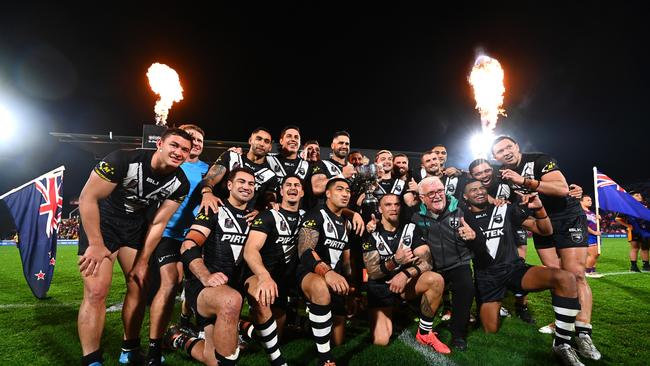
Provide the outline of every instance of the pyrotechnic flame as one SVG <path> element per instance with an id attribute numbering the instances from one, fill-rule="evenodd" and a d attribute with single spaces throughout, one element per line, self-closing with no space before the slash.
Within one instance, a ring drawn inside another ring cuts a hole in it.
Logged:
<path id="1" fill-rule="evenodd" d="M 158 63 L 154 63 L 149 67 L 147 75 L 151 89 L 161 97 L 156 103 L 154 110 L 156 115 L 156 125 L 166 125 L 168 113 L 174 102 L 180 102 L 183 98 L 183 90 L 180 84 L 179 77 L 176 71 L 166 65 Z"/>
<path id="2" fill-rule="evenodd" d="M 504 98 L 505 87 L 503 83 L 504 77 L 504 72 L 500 64 L 497 60 L 481 54 L 476 60 L 473 68 L 468 80 L 473 87 L 476 103 L 476 108 L 479 112 L 481 117 L 482 127 L 484 134 L 492 134 L 496 126 L 498 117 L 500 115 L 506 116 L 505 111 L 502 107 Z"/>

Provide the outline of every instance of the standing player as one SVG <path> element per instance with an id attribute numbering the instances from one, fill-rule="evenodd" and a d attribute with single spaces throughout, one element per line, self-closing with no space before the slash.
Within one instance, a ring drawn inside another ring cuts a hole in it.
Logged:
<path id="1" fill-rule="evenodd" d="M 601 233 L 597 229 L 597 221 L 598 219 L 596 213 L 592 212 L 590 209 L 592 205 L 592 198 L 588 195 L 584 194 L 580 200 L 581 206 L 587 217 L 588 228 L 587 229 L 589 234 L 588 241 L 589 248 L 588 249 L 588 256 L 586 262 L 586 276 L 592 278 L 600 278 L 603 276 L 596 272 L 596 264 L 597 260 L 600 255 L 598 252 L 598 237 Z"/>
<path id="2" fill-rule="evenodd" d="M 320 159 L 320 149 L 319 142 L 315 140 L 310 140 L 305 143 L 302 150 L 301 155 L 302 158 L 307 161 L 311 164 L 317 163 Z"/>
<path id="3" fill-rule="evenodd" d="M 280 148 L 279 154 L 269 155 L 266 158 L 272 170 L 273 170 L 280 184 L 285 176 L 294 175 L 303 181 L 309 172 L 309 162 L 300 157 L 298 153 L 301 141 L 300 131 L 297 126 L 286 126 L 281 131 L 279 140 Z"/>
<path id="4" fill-rule="evenodd" d="M 368 306 L 371 314 L 371 330 L 374 344 L 386 346 L 389 342 L 393 327 L 392 319 L 395 308 L 404 300 L 416 300 L 420 297 L 420 319 L 416 339 L 419 343 L 427 345 L 444 354 L 450 353 L 449 348 L 436 337 L 437 333 L 432 331 L 432 323 L 439 304 L 444 285 L 444 281 L 440 275 L 431 271 L 432 267 L 431 254 L 428 247 L 421 239 L 422 235 L 421 230 L 411 223 L 399 225 L 401 200 L 397 195 L 389 193 L 380 198 L 381 222 L 374 232 L 365 236 L 362 246 L 364 251 L 363 259 L 368 272 Z"/>
<path id="5" fill-rule="evenodd" d="M 586 217 L 577 199 L 569 195 L 569 187 L 555 159 L 545 154 L 537 153 L 521 153 L 518 144 L 509 136 L 500 136 L 493 141 L 492 152 L 496 160 L 503 164 L 500 177 L 510 184 L 513 190 L 523 193 L 538 192 L 551 220 L 553 227 L 553 236 L 533 235 L 534 243 L 543 265 L 554 268 L 561 268 L 576 275 L 581 308 L 576 321 L 576 330 L 578 335 L 575 339 L 580 355 L 597 361 L 602 357 L 591 340 L 592 328 L 591 324 L 592 294 L 585 277 L 585 264 L 587 256 L 587 228 Z"/>
<path id="6" fill-rule="evenodd" d="M 348 238 L 351 230 L 349 222 L 342 214 L 350 199 L 350 188 L 347 179 L 336 177 L 329 180 L 325 188 L 326 202 L 322 207 L 317 207 L 306 214 L 302 227 L 299 232 L 298 251 L 300 262 L 298 269 L 298 279 L 300 288 L 308 302 L 310 324 L 319 356 L 319 365 L 335 366 L 331 353 L 330 342 L 333 330 L 334 345 L 343 343 L 346 311 L 345 306 L 345 297 L 350 293 L 350 287 L 346 278 L 351 276 L 350 253 L 348 246 Z"/>
<path id="7" fill-rule="evenodd" d="M 332 154 L 331 158 L 323 160 L 313 166 L 311 177 L 312 194 L 319 199 L 320 203 L 324 202 L 323 194 L 328 181 L 335 177 L 339 178 L 350 179 L 355 172 L 353 165 L 348 163 L 346 159 L 350 149 L 350 135 L 345 131 L 340 131 L 335 133 L 331 144 Z"/>
<path id="8" fill-rule="evenodd" d="M 100 345 L 105 319 L 105 301 L 111 285 L 114 261 L 118 259 L 123 272 L 127 278 L 127 289 L 122 312 L 124 331 L 120 363 L 127 364 L 136 360 L 140 347 L 139 335 L 146 305 L 144 287 L 149 258 L 159 243 L 168 221 L 188 193 L 189 184 L 185 175 L 179 167 L 187 158 L 192 148 L 192 137 L 183 130 L 171 128 L 164 132 L 156 144 L 157 150 L 115 151 L 104 158 L 93 170 L 80 195 L 81 234 L 79 242 L 79 267 L 84 285 L 84 296 L 78 313 L 78 330 L 83 355 L 82 365 L 101 365 L 103 361 Z M 162 202 L 149 225 L 146 218 L 146 209 Z"/>
<path id="9" fill-rule="evenodd" d="M 480 305 L 480 316 L 485 332 L 494 333 L 499 329 L 499 312 L 501 302 L 507 291 L 528 292 L 550 289 L 555 316 L 555 338 L 553 344 L 553 351 L 567 365 L 582 365 L 570 343 L 575 334 L 575 318 L 580 308 L 577 293 L 575 277 L 572 273 L 563 270 L 541 266 L 530 266 L 517 254 L 513 231 L 518 227 L 523 227 L 539 235 L 550 235 L 553 229 L 549 218 L 536 193 L 523 199 L 524 203 L 534 213 L 532 217 L 518 205 L 506 204 L 497 207 L 489 202 L 486 188 L 478 180 L 466 184 L 464 196 L 468 204 L 469 212 L 465 214 L 468 224 L 477 232 L 483 233 L 469 243 L 475 256 L 473 260 L 477 291 Z"/>
<path id="10" fill-rule="evenodd" d="M 250 211 L 247 207 L 250 200 L 254 198 L 255 186 L 254 172 L 247 168 L 238 167 L 230 171 L 227 180 L 228 197 L 217 213 L 206 215 L 200 211 L 186 236 L 181 249 L 181 255 L 187 280 L 186 287 L 186 298 L 197 318 L 198 326 L 205 331 L 205 339 L 198 339 L 178 330 L 173 326 L 166 337 L 172 348 L 186 351 L 189 356 L 207 365 L 235 365 L 239 355 L 237 326 L 242 303 L 243 277 L 242 252 L 249 230 L 246 218 Z"/>
<path id="11" fill-rule="evenodd" d="M 348 162 L 354 166 L 355 168 L 363 165 L 363 155 L 359 150 L 355 150 L 351 152 L 350 152 L 348 156 Z"/>
<path id="12" fill-rule="evenodd" d="M 173 309 L 174 300 L 180 281 L 182 272 L 182 266 L 177 266 L 180 262 L 180 248 L 186 233 L 198 211 L 198 206 L 200 202 L 200 192 L 196 189 L 202 178 L 208 170 L 209 165 L 199 159 L 203 149 L 204 131 L 196 125 L 187 124 L 178 127 L 192 136 L 193 142 L 189 157 L 181 166 L 189 182 L 189 193 L 169 221 L 162 238 L 154 254 L 156 266 L 152 270 L 159 271 L 160 285 L 150 306 L 149 352 L 147 356 L 147 365 L 160 365 L 161 353 L 161 341 Z"/>

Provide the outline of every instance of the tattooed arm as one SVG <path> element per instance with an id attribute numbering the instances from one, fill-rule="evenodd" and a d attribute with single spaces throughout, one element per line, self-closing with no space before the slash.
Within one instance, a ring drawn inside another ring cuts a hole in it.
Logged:
<path id="1" fill-rule="evenodd" d="M 320 256 L 316 253 L 315 249 L 319 238 L 319 232 L 320 231 L 304 227 L 300 229 L 298 236 L 298 253 L 301 263 L 307 267 L 311 271 L 322 276 L 333 268 L 331 267 L 321 260 Z"/>
<path id="2" fill-rule="evenodd" d="M 199 206 L 199 211 L 204 210 L 206 215 L 208 214 L 210 209 L 215 213 L 218 211 L 218 207 L 222 204 L 221 200 L 214 195 L 213 190 L 216 185 L 224 178 L 227 169 L 223 166 L 218 164 L 213 164 L 210 168 L 206 175 L 200 183 L 202 198 L 200 208 Z"/>

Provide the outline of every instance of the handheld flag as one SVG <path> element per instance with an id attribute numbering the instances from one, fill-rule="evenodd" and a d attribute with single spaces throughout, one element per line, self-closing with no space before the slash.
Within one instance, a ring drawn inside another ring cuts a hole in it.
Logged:
<path id="1" fill-rule="evenodd" d="M 5 194 L 0 197 L 6 204 L 15 223 L 18 234 L 18 246 L 23 266 L 23 273 L 34 295 L 40 299 L 45 298 L 51 284 L 55 263 L 58 226 L 61 220 L 63 184 L 63 172 L 65 168 L 61 166 Z"/>
<path id="2" fill-rule="evenodd" d="M 597 171 L 596 183 L 599 207 L 603 209 L 650 221 L 650 209 L 646 208 L 644 205 L 637 201 L 619 185 L 606 175 L 599 171 Z"/>

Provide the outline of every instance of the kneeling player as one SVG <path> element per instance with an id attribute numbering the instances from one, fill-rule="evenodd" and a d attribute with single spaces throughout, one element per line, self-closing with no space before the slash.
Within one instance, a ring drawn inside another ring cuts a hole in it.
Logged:
<path id="1" fill-rule="evenodd" d="M 181 248 L 181 256 L 188 281 L 186 285 L 186 298 L 197 317 L 197 323 L 205 332 L 205 340 L 196 339 L 172 327 L 167 339 L 174 349 L 183 349 L 193 358 L 208 365 L 234 365 L 239 355 L 237 326 L 242 303 L 241 290 L 243 286 L 241 253 L 249 232 L 246 216 L 249 212 L 246 208 L 247 204 L 254 196 L 255 180 L 253 172 L 247 168 L 235 168 L 229 173 L 227 185 L 229 196 L 217 213 L 210 216 L 199 213 L 194 223 L 188 232 Z"/>
<path id="2" fill-rule="evenodd" d="M 416 337 L 417 342 L 430 346 L 440 353 L 450 353 L 450 349 L 436 337 L 436 333 L 432 331 L 432 322 L 439 304 L 445 280 L 438 274 L 432 271 L 431 256 L 428 246 L 423 243 L 414 224 L 410 223 L 404 226 L 399 226 L 400 206 L 400 198 L 393 194 L 387 194 L 380 199 L 379 206 L 381 217 L 381 223 L 374 232 L 365 237 L 362 245 L 364 252 L 363 258 L 368 274 L 368 305 L 371 315 L 373 343 L 379 345 L 387 345 L 392 334 L 392 317 L 394 308 L 400 304 L 403 299 L 412 300 L 421 295 L 419 328 Z"/>
<path id="3" fill-rule="evenodd" d="M 279 350 L 278 337 L 284 324 L 288 304 L 287 299 L 289 289 L 296 287 L 296 269 L 298 260 L 296 247 L 298 232 L 302 220 L 299 208 L 300 201 L 304 194 L 301 180 L 297 176 L 289 175 L 284 177 L 280 187 L 281 202 L 279 210 L 273 209 L 265 211 L 256 217 L 251 226 L 251 231 L 244 249 L 244 258 L 252 274 L 246 279 L 245 286 L 255 330 L 271 361 L 272 366 L 286 364 Z"/>
<path id="4" fill-rule="evenodd" d="M 551 290 L 553 307 L 555 311 L 556 326 L 553 350 L 566 365 L 582 365 L 575 351 L 570 345 L 571 339 L 575 334 L 575 319 L 580 309 L 575 275 L 567 271 L 541 266 L 529 266 L 518 255 L 513 230 L 520 225 L 539 235 L 550 235 L 553 231 L 550 221 L 542 204 L 537 195 L 530 196 L 523 199 L 528 208 L 534 212 L 534 217 L 527 216 L 522 208 L 511 204 L 496 206 L 489 204 L 487 191 L 480 181 L 473 181 L 465 186 L 464 197 L 468 204 L 469 211 L 465 216 L 467 222 L 479 235 L 469 244 L 475 255 L 473 262 L 479 300 L 481 304 L 480 317 L 485 331 L 491 333 L 498 332 L 500 319 L 499 312 L 501 301 L 508 290 L 527 292 Z"/>
<path id="5" fill-rule="evenodd" d="M 309 318 L 312 331 L 319 355 L 319 365 L 335 365 L 330 354 L 330 340 L 334 329 L 334 341 L 336 345 L 343 343 L 346 310 L 345 305 L 345 296 L 351 291 L 346 278 L 351 276 L 349 241 L 350 223 L 342 214 L 350 199 L 350 187 L 348 181 L 342 178 L 333 178 L 328 181 L 325 188 L 326 201 L 324 205 L 314 209 L 307 214 L 299 232 L 298 251 L 300 262 L 298 269 L 298 278 L 301 289 L 308 302 Z"/>

